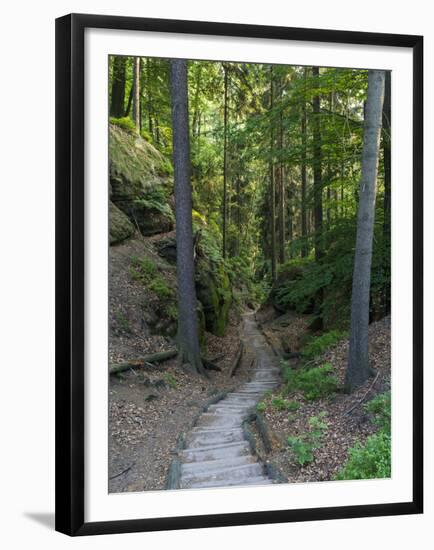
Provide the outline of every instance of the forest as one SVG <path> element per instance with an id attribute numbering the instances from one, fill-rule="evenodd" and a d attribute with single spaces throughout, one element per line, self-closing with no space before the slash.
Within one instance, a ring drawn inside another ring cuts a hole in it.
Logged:
<path id="1" fill-rule="evenodd" d="M 110 354 L 110 492 L 391 477 L 390 379 L 391 117 L 391 77 L 390 72 L 339 68 L 109 56 L 109 80 Z"/>

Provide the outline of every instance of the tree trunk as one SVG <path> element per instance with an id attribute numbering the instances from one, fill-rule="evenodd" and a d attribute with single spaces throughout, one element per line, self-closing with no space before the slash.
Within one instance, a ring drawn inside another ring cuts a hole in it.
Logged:
<path id="1" fill-rule="evenodd" d="M 320 117 L 320 96 L 316 94 L 313 98 L 313 169 L 314 201 L 314 218 L 315 240 L 315 259 L 318 263 L 322 256 L 322 236 L 323 216 L 322 193 L 322 163 Z M 312 72 L 315 82 L 315 86 L 319 88 L 319 67 L 313 67 Z"/>
<path id="2" fill-rule="evenodd" d="M 273 67 L 270 65 L 270 163 L 269 167 L 270 175 L 270 191 L 271 213 L 271 265 L 272 281 L 276 281 L 276 208 L 275 185 L 274 153 L 274 137 L 272 113 L 274 106 L 274 100 L 273 71 Z"/>
<path id="3" fill-rule="evenodd" d="M 175 205 L 177 256 L 178 310 L 178 346 L 181 363 L 188 363 L 198 372 L 205 374 L 205 370 L 201 360 L 198 329 L 197 308 L 197 300 L 195 286 L 195 272 L 193 248 L 192 213 L 192 197 L 190 173 L 188 103 L 187 70 L 187 64 L 185 60 L 171 60 L 171 69 L 172 124 L 173 130 L 173 154 L 175 189 Z"/>
<path id="4" fill-rule="evenodd" d="M 223 191 L 222 220 L 222 236 L 223 240 L 222 247 L 222 255 L 225 259 L 227 255 L 227 216 L 228 212 L 227 200 L 228 202 L 227 193 L 227 188 L 228 154 L 227 150 L 228 146 L 228 77 L 228 70 L 226 66 L 224 66 L 224 141 L 223 148 L 224 146 L 223 155 Z"/>
<path id="5" fill-rule="evenodd" d="M 384 164 L 384 225 L 383 223 L 384 234 L 386 238 L 390 238 L 390 227 L 391 205 L 391 72 L 387 71 L 385 74 L 385 81 L 384 102 L 382 119 L 383 121 L 383 135 L 382 140 Z"/>
<path id="6" fill-rule="evenodd" d="M 278 214 L 279 232 L 279 261 L 282 265 L 285 261 L 285 196 L 284 173 L 284 167 L 282 162 L 280 159 L 279 168 L 279 210 Z M 279 151 L 282 159 L 283 154 L 283 111 L 282 106 L 280 106 L 279 125 Z M 283 85 L 281 83 L 280 88 L 280 103 L 282 100 Z M 289 222 L 292 223 L 291 216 Z"/>
<path id="7" fill-rule="evenodd" d="M 133 106 L 132 104 L 133 112 L 133 121 L 135 125 L 137 132 L 140 132 L 140 68 L 141 62 L 140 57 L 135 57 L 133 67 Z"/>
<path id="8" fill-rule="evenodd" d="M 323 203 L 322 196 L 323 192 L 322 171 L 322 152 L 321 137 L 320 114 L 320 97 L 317 93 L 313 98 L 313 182 L 314 204 L 314 231 L 315 253 L 315 260 L 317 263 L 321 261 L 323 250 Z M 322 324 L 323 288 L 320 288 L 316 294 L 314 310 L 317 320 L 318 328 L 322 328 Z M 319 89 L 319 67 L 313 67 L 312 72 L 315 87 Z"/>
<path id="9" fill-rule="evenodd" d="M 384 91 L 385 71 L 369 70 L 368 75 L 368 90 L 364 126 L 364 140 L 362 158 L 362 171 L 359 192 L 358 217 L 352 292 L 349 357 L 345 380 L 346 391 L 351 391 L 365 382 L 370 374 L 369 363 L 368 334 L 372 247 L 374 228 L 379 149 Z"/>
<path id="10" fill-rule="evenodd" d="M 117 118 L 120 118 L 124 116 L 125 86 L 126 76 L 126 68 L 127 56 L 115 56 L 113 64 L 112 89 L 111 93 L 110 116 Z"/>
<path id="11" fill-rule="evenodd" d="M 153 132 L 153 121 L 152 117 L 153 105 L 152 91 L 151 82 L 151 63 L 150 58 L 146 58 L 146 70 L 147 92 L 147 96 L 148 102 L 147 100 L 148 120 L 148 129 L 150 137 L 152 138 L 154 137 Z"/>
<path id="12" fill-rule="evenodd" d="M 307 154 L 307 120 L 306 97 L 307 68 L 304 68 L 304 96 L 302 106 L 301 133 L 302 144 L 301 159 L 301 232 L 303 241 L 302 242 L 301 256 L 306 258 L 307 254 L 307 208 L 306 204 L 307 186 L 307 164 L 306 160 Z"/>

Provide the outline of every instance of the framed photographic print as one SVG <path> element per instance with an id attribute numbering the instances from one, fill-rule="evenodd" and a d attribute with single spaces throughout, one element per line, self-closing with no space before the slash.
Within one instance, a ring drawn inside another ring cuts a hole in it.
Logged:
<path id="1" fill-rule="evenodd" d="M 73 14 L 56 20 L 56 529 L 69 535 L 82 535 L 421 513 L 423 505 L 422 422 L 422 37 L 417 36 Z"/>

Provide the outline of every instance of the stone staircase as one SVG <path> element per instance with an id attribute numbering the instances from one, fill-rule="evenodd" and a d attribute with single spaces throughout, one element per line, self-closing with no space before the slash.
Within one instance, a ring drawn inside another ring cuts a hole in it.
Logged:
<path id="1" fill-rule="evenodd" d="M 186 436 L 184 449 L 178 453 L 181 462 L 179 486 L 180 489 L 251 485 L 264 485 L 273 483 L 266 473 L 265 467 L 251 451 L 249 443 L 244 437 L 242 426 L 245 419 L 267 390 L 277 387 L 279 383 L 279 370 L 276 358 L 258 328 L 253 314 L 246 314 L 243 318 L 243 337 L 246 351 L 245 357 L 255 357 L 255 364 L 250 381 L 245 383 L 235 391 L 227 394 L 225 398 L 210 406 L 199 418 L 195 426 Z"/>

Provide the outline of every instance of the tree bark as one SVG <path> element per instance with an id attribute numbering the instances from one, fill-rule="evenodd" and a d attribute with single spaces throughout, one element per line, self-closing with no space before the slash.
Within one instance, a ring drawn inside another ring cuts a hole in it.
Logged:
<path id="1" fill-rule="evenodd" d="M 141 62 L 140 57 L 134 57 L 133 68 L 133 103 L 132 107 L 133 121 L 136 128 L 137 132 L 140 132 L 140 68 Z"/>
<path id="2" fill-rule="evenodd" d="M 224 146 L 223 155 L 223 193 L 222 216 L 222 236 L 223 240 L 222 247 L 222 255 L 225 259 L 227 255 L 227 222 L 228 210 L 227 201 L 228 203 L 227 194 L 228 196 L 227 189 L 228 154 L 227 150 L 228 146 L 228 70 L 226 66 L 224 66 L 224 141 L 223 148 Z"/>
<path id="3" fill-rule="evenodd" d="M 269 167 L 270 175 L 270 191 L 271 213 L 271 266 L 272 282 L 276 281 L 276 208 L 275 185 L 274 149 L 274 137 L 272 113 L 274 106 L 274 96 L 273 73 L 273 66 L 270 66 L 270 163 Z"/>
<path id="4" fill-rule="evenodd" d="M 322 256 L 322 238 L 323 216 L 322 191 L 322 163 L 320 113 L 320 96 L 318 94 L 313 97 L 313 168 L 314 202 L 314 218 L 315 240 L 315 259 L 318 263 Z M 315 82 L 315 86 L 319 87 L 319 67 L 312 67 L 312 73 Z"/>
<path id="5" fill-rule="evenodd" d="M 352 291 L 350 340 L 348 364 L 346 372 L 345 385 L 347 391 L 351 391 L 365 382 L 370 375 L 368 336 L 372 246 L 374 229 L 379 150 L 384 92 L 385 75 L 384 71 L 370 70 L 368 74 L 368 91 L 366 105 L 364 127 L 364 140 L 362 158 L 362 170 L 359 195 L 356 244 Z"/>
<path id="6" fill-rule="evenodd" d="M 178 346 L 181 363 L 188 363 L 198 372 L 205 374 L 205 370 L 201 360 L 198 329 L 197 308 L 197 300 L 195 286 L 195 272 L 193 246 L 192 215 L 192 194 L 190 176 L 189 136 L 187 70 L 187 62 L 183 60 L 171 60 L 171 69 L 172 124 L 173 132 L 173 155 L 174 169 L 177 258 L 178 304 Z"/>
<path id="7" fill-rule="evenodd" d="M 279 235 L 279 261 L 282 265 L 285 261 L 285 208 L 285 196 L 284 173 L 284 168 L 283 163 L 280 159 L 279 166 L 279 209 L 278 213 Z M 283 157 L 283 109 L 280 104 L 279 125 L 279 150 L 281 158 Z M 280 89 L 280 102 L 282 102 L 282 96 L 283 86 L 281 82 Z M 292 216 L 289 216 L 289 223 L 292 224 Z"/>
<path id="8" fill-rule="evenodd" d="M 387 71 L 385 74 L 385 81 L 384 102 L 382 119 L 383 123 L 382 140 L 384 164 L 384 225 L 383 223 L 384 234 L 386 238 L 390 238 L 390 227 L 391 205 L 391 72 Z"/>
<path id="9" fill-rule="evenodd" d="M 120 118 L 124 116 L 125 86 L 126 76 L 126 68 L 127 56 L 115 56 L 113 64 L 112 87 L 111 93 L 110 116 L 117 118 Z"/>
<path id="10" fill-rule="evenodd" d="M 301 251 L 301 256 L 306 258 L 307 254 L 307 208 L 306 204 L 307 186 L 307 123 L 306 92 L 307 68 L 304 68 L 304 96 L 302 106 L 301 131 L 302 150 L 301 153 L 301 232 L 303 240 Z"/>

